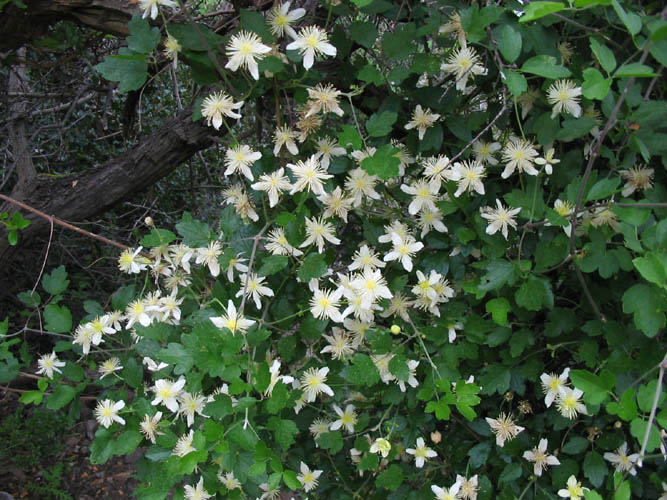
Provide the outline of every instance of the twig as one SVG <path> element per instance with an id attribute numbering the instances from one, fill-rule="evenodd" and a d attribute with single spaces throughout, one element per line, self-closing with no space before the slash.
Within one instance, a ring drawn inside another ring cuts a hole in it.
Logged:
<path id="1" fill-rule="evenodd" d="M 652 406 L 647 426 L 644 435 L 637 465 L 641 467 L 644 456 L 647 446 L 650 432 L 655 415 L 662 390 L 662 385 L 665 369 L 667 366 L 667 355 L 666 353 L 660 365 L 660 369 L 657 383 Z"/>
<path id="2" fill-rule="evenodd" d="M 55 224 L 66 228 L 84 235 L 90 238 L 95 239 L 124 250 L 130 249 L 130 247 L 101 236 L 86 231 L 52 216 L 46 214 L 32 207 L 0 193 L 0 199 L 33 213 L 42 218 L 50 222 L 52 225 Z"/>

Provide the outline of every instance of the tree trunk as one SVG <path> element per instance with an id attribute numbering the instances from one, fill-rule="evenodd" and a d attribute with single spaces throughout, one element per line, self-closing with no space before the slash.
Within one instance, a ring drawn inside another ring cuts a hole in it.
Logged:
<path id="1" fill-rule="evenodd" d="M 100 213 L 127 197 L 150 186 L 173 171 L 197 152 L 209 147 L 213 143 L 212 136 L 213 129 L 207 126 L 204 120 L 192 122 L 192 109 L 188 108 L 164 124 L 134 148 L 108 161 L 99 167 L 57 179 L 37 175 L 27 182 L 17 186 L 10 196 L 50 215 L 69 221 L 80 221 Z M 48 221 L 29 214 L 23 214 L 33 222 L 20 233 L 22 242 L 49 228 Z M 0 231 L 0 258 L 6 257 L 5 253 L 9 248 L 5 231 Z M 16 211 L 15 207 L 6 204 L 0 211 Z"/>

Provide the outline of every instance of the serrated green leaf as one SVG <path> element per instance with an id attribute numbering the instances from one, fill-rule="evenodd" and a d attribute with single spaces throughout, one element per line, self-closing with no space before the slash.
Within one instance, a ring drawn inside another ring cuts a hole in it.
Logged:
<path id="1" fill-rule="evenodd" d="M 152 53 L 159 43 L 160 39 L 160 33 L 158 27 L 151 27 L 148 21 L 145 19 L 136 16 L 128 23 L 128 27 L 131 34 L 127 38 L 128 48 L 133 51 L 138 53 L 147 54 Z"/>
<path id="2" fill-rule="evenodd" d="M 584 475 L 591 483 L 594 487 L 599 488 L 603 483 L 608 472 L 608 468 L 602 456 L 597 451 L 589 451 L 584 458 L 583 467 Z"/>
<path id="3" fill-rule="evenodd" d="M 119 82 L 118 90 L 122 93 L 126 93 L 131 91 L 140 89 L 146 81 L 148 76 L 148 65 L 144 56 L 133 56 L 129 55 L 129 51 L 121 49 L 118 56 L 107 56 L 103 62 L 96 65 L 95 68 L 106 80 L 114 82 Z"/>
<path id="4" fill-rule="evenodd" d="M 183 239 L 183 243 L 192 247 L 203 247 L 208 245 L 210 237 L 210 231 L 209 227 L 206 223 L 193 219 L 190 213 L 185 211 L 180 222 L 176 224 L 176 230 Z"/>
<path id="5" fill-rule="evenodd" d="M 126 430 L 114 438 L 113 447 L 113 455 L 130 455 L 139 445 L 143 440 L 142 434 L 138 431 L 130 430 Z"/>
<path id="6" fill-rule="evenodd" d="M 172 232 L 168 230 L 164 229 L 153 228 L 150 233 L 144 236 L 141 241 L 141 245 L 145 247 L 155 247 L 163 245 L 167 245 L 176 239 L 176 235 Z"/>
<path id="7" fill-rule="evenodd" d="M 264 258 L 261 262 L 261 264 L 257 272 L 258 276 L 269 276 L 274 274 L 280 271 L 288 266 L 289 261 L 287 256 L 279 255 L 272 255 Z"/>
<path id="8" fill-rule="evenodd" d="M 402 468 L 396 464 L 392 464 L 384 471 L 380 473 L 376 479 L 375 483 L 377 487 L 382 487 L 390 491 L 394 491 L 398 489 L 403 482 L 404 478 L 404 474 Z"/>
<path id="9" fill-rule="evenodd" d="M 609 393 L 613 388 L 616 382 L 616 376 L 607 369 L 601 371 L 599 375 L 594 374 L 585 370 L 572 370 L 569 375 L 573 385 L 584 392 L 584 400 L 592 405 L 596 405 L 602 403 L 609 397 Z"/>
<path id="10" fill-rule="evenodd" d="M 52 394 L 48 397 L 46 405 L 49 410 L 58 410 L 66 406 L 78 393 L 77 389 L 72 386 L 63 384 L 56 386 Z"/>
<path id="11" fill-rule="evenodd" d="M 378 31 L 375 25 L 369 21 L 355 21 L 348 27 L 350 36 L 354 41 L 367 48 L 372 48 L 378 38 Z"/>
<path id="12" fill-rule="evenodd" d="M 382 179 L 388 179 L 398 176 L 400 161 L 395 155 L 401 151 L 390 144 L 386 144 L 378 148 L 373 156 L 368 157 L 362 160 L 361 164 L 361 168 L 372 175 L 376 175 Z"/>
<path id="13" fill-rule="evenodd" d="M 298 276 L 301 281 L 306 283 L 312 279 L 322 277 L 326 272 L 328 266 L 322 255 L 318 253 L 311 253 L 306 256 L 301 265 L 298 272 Z"/>
<path id="14" fill-rule="evenodd" d="M 268 429 L 273 431 L 276 442 L 285 450 L 288 450 L 291 445 L 295 442 L 294 436 L 298 434 L 299 430 L 293 420 L 284 420 L 277 417 L 270 417 L 267 426 Z"/>
<path id="15" fill-rule="evenodd" d="M 349 366 L 347 370 L 347 380 L 352 384 L 370 386 L 378 382 L 380 379 L 379 373 L 375 365 L 369 356 L 361 353 L 356 353 L 353 359 L 352 365 Z"/>
<path id="16" fill-rule="evenodd" d="M 265 43 L 272 43 L 275 41 L 275 37 L 271 32 L 265 17 L 260 12 L 242 9 L 240 11 L 240 28 L 257 33 Z"/>
<path id="17" fill-rule="evenodd" d="M 366 124 L 366 129 L 371 137 L 382 137 L 391 133 L 393 124 L 397 121 L 398 115 L 397 113 L 389 111 L 384 111 L 379 114 L 376 113 L 370 116 Z"/>
<path id="18" fill-rule="evenodd" d="M 582 84 L 582 92 L 585 98 L 593 100 L 603 100 L 609 92 L 613 80 L 610 78 L 605 78 L 596 68 L 588 68 L 583 71 L 584 80 Z"/>
<path id="19" fill-rule="evenodd" d="M 64 265 L 62 265 L 50 271 L 52 273 L 46 273 L 42 279 L 42 286 L 50 295 L 58 295 L 66 290 L 70 282 L 67 278 L 67 272 Z"/>
<path id="20" fill-rule="evenodd" d="M 326 432 L 321 435 L 316 441 L 321 448 L 327 450 L 332 454 L 334 454 L 341 450 L 343 446 L 343 442 L 342 433 L 339 431 L 334 431 L 332 432 Z"/>
<path id="21" fill-rule="evenodd" d="M 553 308 L 553 293 L 551 289 L 551 282 L 545 279 L 530 276 L 528 280 L 524 282 L 515 294 L 515 299 L 517 304 L 525 309 L 532 311 L 538 311 L 544 308 Z"/>
<path id="22" fill-rule="evenodd" d="M 644 284 L 635 284 L 626 291 L 623 296 L 623 311 L 627 314 L 632 313 L 635 325 L 640 330 L 648 337 L 654 337 L 660 329 L 665 327 L 666 322 L 665 317 L 665 293 L 656 287 Z"/>
<path id="23" fill-rule="evenodd" d="M 416 28 L 414 23 L 405 23 L 400 25 L 392 31 L 386 31 L 382 39 L 382 47 L 386 56 L 391 59 L 398 61 L 407 59 L 416 49 L 414 42 L 416 38 Z"/>
<path id="24" fill-rule="evenodd" d="M 665 288 L 667 279 L 667 270 L 665 266 L 667 262 L 667 257 L 664 253 L 650 252 L 643 257 L 639 257 L 632 260 L 634 266 L 644 279 L 659 286 L 660 287 Z"/>
<path id="25" fill-rule="evenodd" d="M 71 313 L 66 306 L 60 306 L 53 304 L 48 304 L 44 310 L 44 318 L 46 322 L 45 326 L 47 330 L 57 333 L 68 333 L 72 327 L 72 318 Z"/>
<path id="26" fill-rule="evenodd" d="M 507 322 L 507 314 L 511 308 L 509 301 L 502 297 L 498 298 L 495 298 L 487 302 L 485 306 L 486 312 L 490 312 L 492 316 L 494 322 L 502 326 L 504 326 Z"/>

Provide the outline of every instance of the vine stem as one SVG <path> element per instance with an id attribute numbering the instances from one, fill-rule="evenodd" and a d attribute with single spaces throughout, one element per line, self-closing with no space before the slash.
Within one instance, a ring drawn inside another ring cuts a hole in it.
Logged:
<path id="1" fill-rule="evenodd" d="M 667 355 L 666 353 L 660 365 L 660 369 L 652 406 L 647 426 L 644 435 L 637 465 L 641 467 L 644 456 L 648 443 L 650 433 L 657 409 L 658 404 L 662 390 L 662 386 L 665 369 L 667 366 Z"/>

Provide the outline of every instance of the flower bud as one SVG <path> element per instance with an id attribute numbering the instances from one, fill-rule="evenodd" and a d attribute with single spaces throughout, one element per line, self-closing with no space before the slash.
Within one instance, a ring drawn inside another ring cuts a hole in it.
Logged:
<path id="1" fill-rule="evenodd" d="M 401 329 L 399 325 L 394 324 L 394 325 L 391 326 L 391 333 L 395 335 L 398 335 L 401 331 Z"/>
<path id="2" fill-rule="evenodd" d="M 440 432 L 439 431 L 435 431 L 430 434 L 431 441 L 436 444 L 440 443 L 442 439 L 442 436 Z"/>
<path id="3" fill-rule="evenodd" d="M 152 217 L 149 216 L 144 219 L 144 222 L 147 226 L 152 227 L 154 226 L 154 222 L 152 218 Z"/>

